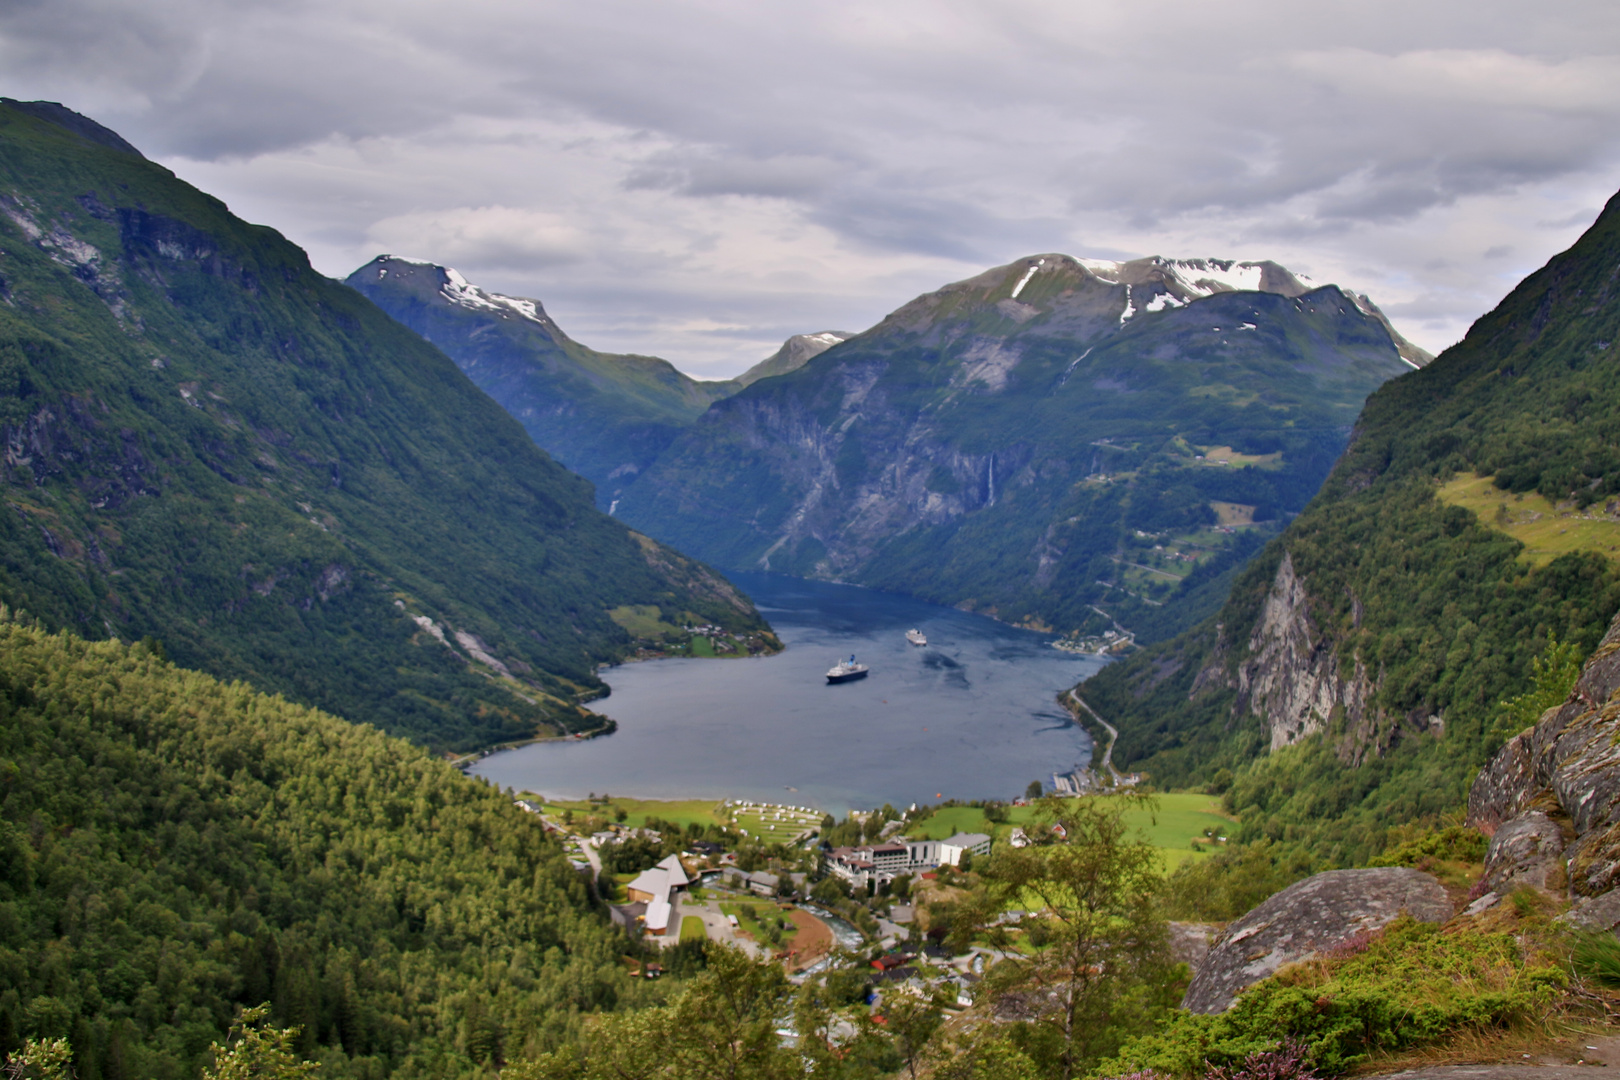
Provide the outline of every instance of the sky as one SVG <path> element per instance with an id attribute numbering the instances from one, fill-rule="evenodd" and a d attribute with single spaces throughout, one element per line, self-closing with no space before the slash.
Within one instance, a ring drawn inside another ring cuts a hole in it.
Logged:
<path id="1" fill-rule="evenodd" d="M 59 101 L 111 127 L 180 176 L 306 248 L 318 270 L 340 278 L 382 252 L 434 260 L 495 291 L 538 298 L 569 335 L 599 350 L 659 354 L 698 378 L 727 378 L 772 353 L 790 333 L 866 328 L 914 296 L 1029 254 L 1273 259 L 1304 275 L 1369 293 L 1407 337 L 1436 353 L 1586 228 L 1620 185 L 1620 4 L 1547 0 L 1364 0 L 1354 5 L 1245 0 L 1176 5 L 1066 0 L 1007 2 L 785 0 L 437 0 L 0 0 L 0 95 Z"/>

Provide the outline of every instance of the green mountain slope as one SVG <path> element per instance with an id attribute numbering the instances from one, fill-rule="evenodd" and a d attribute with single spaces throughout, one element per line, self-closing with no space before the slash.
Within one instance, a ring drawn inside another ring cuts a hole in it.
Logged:
<path id="1" fill-rule="evenodd" d="M 0 515 L 0 600 L 91 637 L 160 638 L 175 661 L 452 749 L 599 723 L 574 703 L 600 690 L 595 665 L 628 654 L 633 642 L 608 614 L 627 605 L 653 605 L 746 631 L 764 627 L 748 601 L 708 571 L 595 511 L 588 484 L 556 464 L 440 353 L 352 290 L 312 272 L 304 253 L 267 228 L 248 225 L 162 168 L 104 139 L 17 106 L 0 104 L 0 422 L 5 444 Z"/>
<path id="2" fill-rule="evenodd" d="M 1027 258 L 919 298 L 865 333 L 832 347 L 794 372 L 759 382 L 716 404 L 624 492 L 618 516 L 716 564 L 858 582 L 1065 630 L 1106 628 L 1111 615 L 1149 636 L 1168 636 L 1219 604 L 1228 574 L 1312 495 L 1348 438 L 1350 425 L 1368 391 L 1409 367 L 1374 307 L 1331 286 L 1311 289 L 1272 264 L 1170 263 L 1103 264 L 1052 255 Z"/>
<path id="3" fill-rule="evenodd" d="M 1349 448 L 1310 507 L 1241 575 L 1220 615 L 1194 632 L 1103 672 L 1082 687 L 1088 701 L 1122 730 L 1114 759 L 1169 785 L 1205 782 L 1223 767 L 1236 772 L 1228 801 L 1243 813 L 1245 835 L 1291 840 L 1328 859 L 1348 863 L 1378 849 L 1390 825 L 1461 806 L 1473 774 L 1510 731 L 1500 701 L 1524 690 L 1551 637 L 1590 650 L 1620 603 L 1620 366 L 1612 343 L 1620 340 L 1620 204 L 1612 201 L 1587 235 L 1524 282 L 1433 364 L 1388 383 L 1369 399 Z"/>
<path id="4" fill-rule="evenodd" d="M 599 353 L 572 340 L 550 318 L 539 301 L 491 293 L 467 282 L 455 270 L 384 254 L 356 271 L 346 280 L 395 319 L 445 351 L 477 385 L 523 424 L 535 442 L 572 470 L 595 483 L 599 505 L 607 509 L 618 491 L 714 401 L 738 390 L 737 382 L 699 382 L 656 357 Z"/>
<path id="5" fill-rule="evenodd" d="M 79 1080 L 196 1077 L 238 1007 L 272 1002 L 278 1023 L 302 1025 L 301 1052 L 324 1062 L 323 1077 L 476 1076 L 478 1064 L 571 1037 L 580 1013 L 639 1000 L 619 961 L 625 939 L 589 908 L 584 882 L 537 821 L 505 796 L 401 740 L 165 663 L 144 646 L 94 643 L 0 620 L 0 1052 L 10 1053 L 26 1037 L 71 1039 Z"/>

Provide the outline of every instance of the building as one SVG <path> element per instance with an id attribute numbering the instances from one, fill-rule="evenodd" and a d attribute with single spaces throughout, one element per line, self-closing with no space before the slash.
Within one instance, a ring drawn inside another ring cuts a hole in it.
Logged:
<path id="1" fill-rule="evenodd" d="M 976 857 L 990 854 L 991 839 L 988 835 L 977 833 L 958 833 L 940 842 L 939 864 L 944 865 L 959 866 L 963 854 L 970 854 Z"/>
<path id="2" fill-rule="evenodd" d="M 768 897 L 774 897 L 778 890 L 780 882 L 779 876 L 763 872 L 755 872 L 747 875 L 748 888 L 757 894 Z"/>
<path id="3" fill-rule="evenodd" d="M 655 866 L 644 871 L 627 885 L 627 896 L 630 904 L 625 906 L 645 905 L 639 913 L 645 933 L 654 936 L 662 936 L 668 933 L 673 922 L 675 894 L 689 885 L 690 881 L 676 855 L 670 855 Z"/>
<path id="4" fill-rule="evenodd" d="M 903 874 L 915 873 L 942 865 L 958 865 L 963 851 L 970 851 L 976 856 L 988 854 L 992 840 L 988 835 L 959 833 L 945 840 L 908 840 L 888 841 L 856 848 L 842 847 L 826 851 L 826 867 L 828 871 L 855 886 L 865 887 L 871 882 L 885 882 Z"/>

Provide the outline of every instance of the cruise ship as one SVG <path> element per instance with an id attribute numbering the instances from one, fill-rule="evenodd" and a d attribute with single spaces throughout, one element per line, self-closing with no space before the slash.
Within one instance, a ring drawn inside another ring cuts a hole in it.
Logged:
<path id="1" fill-rule="evenodd" d="M 906 632 L 905 636 L 907 641 L 916 646 L 926 646 L 928 642 L 926 636 L 918 629 L 914 628 Z"/>
<path id="2" fill-rule="evenodd" d="M 870 671 L 866 665 L 857 663 L 853 654 L 847 661 L 839 661 L 827 672 L 826 676 L 828 683 L 839 683 L 864 678 Z"/>

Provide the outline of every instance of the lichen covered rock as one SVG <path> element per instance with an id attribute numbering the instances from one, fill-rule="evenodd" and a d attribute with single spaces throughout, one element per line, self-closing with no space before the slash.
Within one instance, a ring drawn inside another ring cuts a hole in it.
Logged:
<path id="1" fill-rule="evenodd" d="M 1328 871 L 1299 882 L 1279 892 L 1229 926 L 1197 970 L 1181 1005 L 1196 1013 L 1218 1013 L 1230 1007 L 1240 992 L 1288 964 L 1353 944 L 1361 936 L 1379 930 L 1404 913 L 1423 922 L 1443 922 L 1453 914 L 1453 907 L 1440 881 L 1428 874 L 1409 868 L 1376 868 Z"/>
<path id="2" fill-rule="evenodd" d="M 1563 704 L 1547 711 L 1534 727 L 1511 740 L 1481 772 L 1471 790 L 1468 805 L 1470 823 L 1490 834 L 1521 818 L 1526 810 L 1547 810 L 1554 819 L 1567 818 L 1574 840 L 1561 854 L 1567 866 L 1568 890 L 1576 897 L 1596 897 L 1620 885 L 1620 678 L 1620 619 L 1618 615 Z M 1518 837 L 1516 843 L 1529 843 L 1528 834 Z"/>
<path id="3" fill-rule="evenodd" d="M 1502 895 L 1520 885 L 1529 885 L 1551 891 L 1561 891 L 1566 885 L 1563 868 L 1564 836 L 1562 829 L 1547 814 L 1537 810 L 1530 810 L 1515 817 L 1496 830 L 1486 854 L 1484 878 L 1489 889 Z"/>

